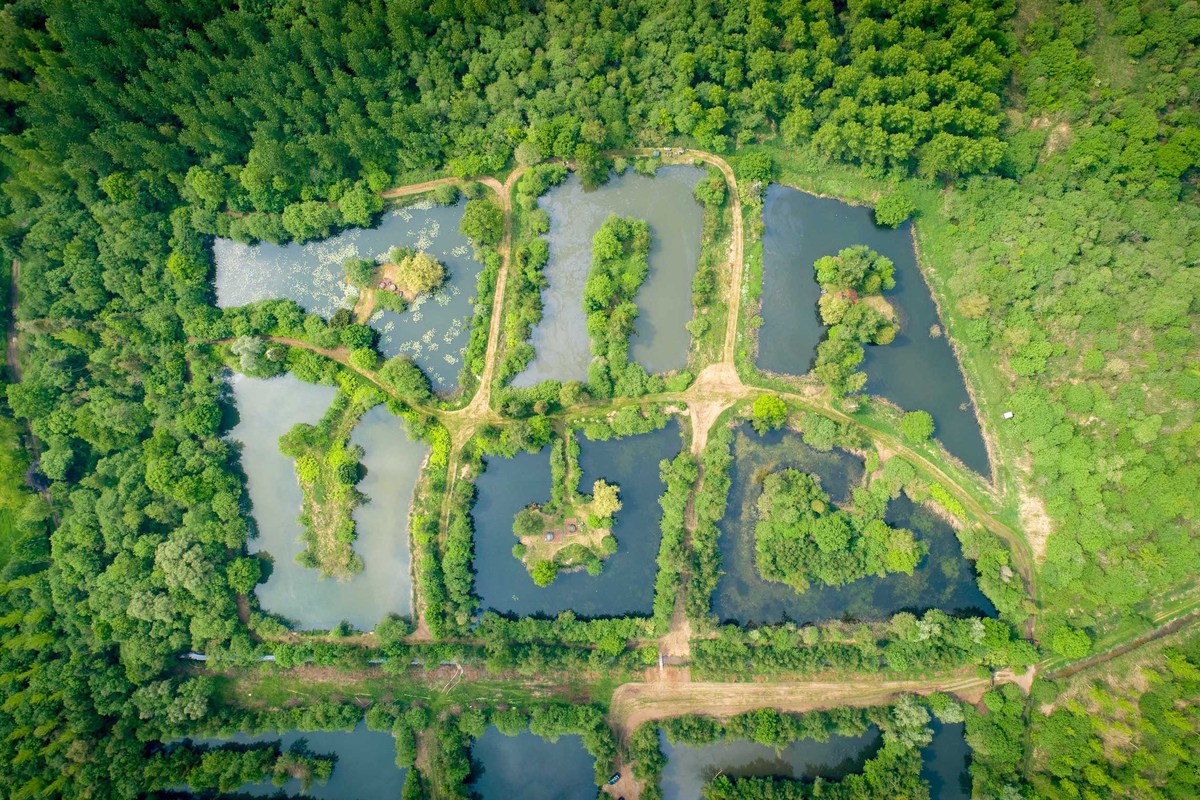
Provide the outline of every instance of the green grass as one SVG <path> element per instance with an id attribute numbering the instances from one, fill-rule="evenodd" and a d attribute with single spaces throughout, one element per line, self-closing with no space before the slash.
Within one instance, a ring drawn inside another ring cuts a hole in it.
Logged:
<path id="1" fill-rule="evenodd" d="M 312 678 L 299 671 L 283 672 L 264 666 L 260 671 L 216 676 L 216 695 L 222 704 L 256 710 L 276 708 L 327 701 L 387 702 L 392 701 L 419 702 L 435 711 L 472 705 L 504 703 L 519 706 L 527 706 L 551 700 L 599 704 L 606 707 L 618 682 L 608 676 L 567 678 L 561 681 L 540 680 L 530 678 L 514 680 L 512 676 L 456 678 L 451 668 L 428 672 L 413 671 L 399 675 L 389 675 L 376 671 L 362 675 L 339 674 L 332 677 Z"/>

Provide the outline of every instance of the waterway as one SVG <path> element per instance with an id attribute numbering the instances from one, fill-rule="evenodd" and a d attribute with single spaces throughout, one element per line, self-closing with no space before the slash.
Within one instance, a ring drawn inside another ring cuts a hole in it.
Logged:
<path id="1" fill-rule="evenodd" d="M 409 567 L 408 511 L 420 465 L 425 456 L 426 446 L 408 439 L 401 421 L 379 406 L 366 413 L 351 435 L 352 441 L 363 446 L 366 474 L 359 487 L 370 500 L 354 511 L 359 535 L 353 547 L 364 558 L 364 571 L 345 582 L 319 578 L 319 570 L 302 567 L 294 558 L 305 549 L 299 517 L 303 500 L 291 460 L 279 452 L 278 439 L 298 422 L 317 423 L 333 401 L 335 388 L 304 383 L 290 375 L 265 380 L 236 375 L 230 379 L 238 420 L 229 437 L 241 444 L 241 458 L 258 536 L 249 540 L 251 552 L 266 551 L 273 560 L 270 578 L 255 589 L 263 609 L 286 617 L 303 629 L 330 629 L 344 619 L 360 630 L 369 630 L 388 613 L 411 613 L 411 583 Z"/>
<path id="2" fill-rule="evenodd" d="M 217 239 L 212 246 L 216 263 L 216 290 L 218 307 L 234 307 L 271 298 L 293 299 L 307 311 L 328 318 L 339 308 L 353 308 L 357 290 L 344 282 L 343 262 L 351 258 L 383 260 L 393 246 L 409 247 L 431 253 L 445 265 L 448 275 L 446 283 L 436 293 L 419 298 L 404 314 L 377 310 L 368 323 L 380 333 L 379 349 L 386 357 L 409 354 L 429 377 L 436 391 L 451 391 L 456 388 L 473 313 L 477 278 L 483 264 L 474 259 L 471 243 L 458 232 L 466 201 L 453 206 L 434 206 L 428 201 L 385 212 L 375 229 L 349 229 L 327 239 L 303 244 L 276 245 L 264 242 L 253 246 L 227 239 Z"/>
<path id="3" fill-rule="evenodd" d="M 660 460 L 673 458 L 682 447 L 678 423 L 672 420 L 665 428 L 651 433 L 601 442 L 580 441 L 581 492 L 589 493 L 595 480 L 602 478 L 619 486 L 623 509 L 616 514 L 612 532 L 618 543 L 618 551 L 604 561 L 602 574 L 592 577 L 584 571 L 560 573 L 550 587 L 536 587 L 524 565 L 510 552 L 516 541 L 511 529 L 516 513 L 530 503 L 545 503 L 550 497 L 549 448 L 535 454 L 521 453 L 512 459 L 488 458 L 485 472 L 476 480 L 477 498 L 473 513 L 475 525 L 475 589 L 483 608 L 515 616 L 554 615 L 569 609 L 581 617 L 648 616 L 652 613 L 657 554 L 661 539 L 659 498 L 666 489 L 657 472 Z"/>
<path id="4" fill-rule="evenodd" d="M 964 558 L 953 528 L 924 509 L 913 504 L 904 496 L 890 502 L 885 519 L 890 525 L 911 529 L 917 539 L 927 544 L 930 551 L 910 576 L 899 573 L 880 578 L 871 575 L 838 587 L 815 583 L 801 595 L 785 584 L 762 580 L 755 565 L 754 529 L 757 518 L 756 505 L 766 473 L 789 467 L 817 475 L 833 502 L 845 502 L 852 488 L 863 483 L 863 464 L 855 455 L 836 449 L 824 454 L 805 445 L 797 432 L 787 428 L 760 436 L 746 423 L 736 431 L 730 493 L 725 517 L 719 522 L 722 571 L 714 598 L 714 611 L 719 618 L 745 625 L 765 625 L 791 621 L 801 625 L 836 619 L 879 620 L 905 610 L 919 613 L 935 607 L 946 611 L 980 611 L 994 617 L 995 609 L 978 589 L 972 564 Z"/>
<path id="5" fill-rule="evenodd" d="M 866 393 L 887 398 L 906 410 L 922 409 L 930 413 L 936 424 L 935 438 L 970 468 L 984 475 L 990 474 L 988 457 L 974 408 L 961 371 L 929 289 L 916 262 L 911 221 L 893 229 L 876 226 L 872 210 L 774 184 L 768 188 L 764 209 L 762 316 L 764 321 L 759 333 L 758 366 L 767 371 L 799 375 L 809 373 L 825 331 L 816 305 L 820 294 L 812 264 L 818 259 L 857 244 L 866 245 L 894 261 L 896 286 L 884 294 L 897 312 L 901 328 L 895 340 L 886 346 L 866 346 L 862 368 L 867 375 Z"/>
<path id="6" fill-rule="evenodd" d="M 584 285 L 591 265 L 592 239 L 603 223 L 613 214 L 641 219 L 650 225 L 652 242 L 649 258 L 649 272 L 635 300 L 639 310 L 629 356 L 653 374 L 684 368 L 691 339 L 685 326 L 692 318 L 691 285 L 699 257 L 703 210 L 692 191 L 706 171 L 697 167 L 675 165 L 661 167 L 653 178 L 629 170 L 594 190 L 585 190 L 576 174 L 541 198 L 538 203 L 550 213 L 549 261 L 545 268 L 547 287 L 542 291 L 543 319 L 533 330 L 532 342 L 537 356 L 513 382 L 516 386 L 530 386 L 547 379 L 586 381 L 591 355 L 582 301 Z"/>
<path id="7" fill-rule="evenodd" d="M 875 754 L 883 742 L 879 730 L 873 726 L 860 736 L 832 736 L 825 742 L 808 739 L 797 740 L 780 751 L 751 741 L 731 739 L 704 745 L 671 744 L 660 730 L 660 747 L 668 759 L 660 780 L 664 800 L 700 800 L 704 785 L 719 773 L 733 778 L 772 777 L 812 780 L 817 777 L 836 780 L 861 770 L 864 763 Z"/>
<path id="8" fill-rule="evenodd" d="M 469 780 L 469 791 L 481 800 L 509 800 L 513 798 L 524 800 L 590 800 L 598 795 L 594 780 L 594 760 L 584 747 L 580 735 L 565 735 L 552 742 L 527 731 L 507 737 L 492 726 L 471 747 L 472 774 Z"/>
<path id="9" fill-rule="evenodd" d="M 284 751 L 299 739 L 305 740 L 308 750 L 317 754 L 337 754 L 337 760 L 330 780 L 323 784 L 314 782 L 303 796 L 299 780 L 291 779 L 278 788 L 269 780 L 241 787 L 237 792 L 254 796 L 273 797 L 279 796 L 312 798 L 316 800 L 399 800 L 408 770 L 396 766 L 395 742 L 390 733 L 368 730 L 363 721 L 351 731 L 303 731 L 291 730 L 279 733 L 237 734 L 227 739 L 203 739 L 196 742 L 215 746 L 225 743 L 248 744 L 279 741 Z"/>

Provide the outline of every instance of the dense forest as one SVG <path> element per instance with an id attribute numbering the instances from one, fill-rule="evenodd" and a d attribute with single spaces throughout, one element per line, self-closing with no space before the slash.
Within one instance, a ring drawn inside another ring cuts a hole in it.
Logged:
<path id="1" fill-rule="evenodd" d="M 5 377 L 0 494 L 0 797 L 134 798 L 186 779 L 223 789 L 209 771 L 229 768 L 260 776 L 290 769 L 326 770 L 321 757 L 263 749 L 238 758 L 156 749 L 205 722 L 346 727 L 364 715 L 356 705 L 316 704 L 264 721 L 224 701 L 212 676 L 179 667 L 179 655 L 197 650 L 225 669 L 249 668 L 264 652 L 258 608 L 240 609 L 257 574 L 246 556 L 248 499 L 228 424 L 223 355 L 205 342 L 243 336 L 247 371 L 286 369 L 334 384 L 332 368 L 304 350 L 257 351 L 253 336 L 274 333 L 374 355 L 365 325 L 334 326 L 283 301 L 221 311 L 214 306 L 212 238 L 300 242 L 376 218 L 384 188 L 441 175 L 503 177 L 511 167 L 568 159 L 591 181 L 607 174 L 607 150 L 686 144 L 732 157 L 754 148 L 849 173 L 861 184 L 893 190 L 883 221 L 915 211 L 920 251 L 1000 457 L 999 479 L 1020 489 L 1020 521 L 1036 557 L 1038 640 L 1054 658 L 1082 659 L 1110 633 L 1141 630 L 1196 578 L 1200 484 L 1197 353 L 1200 279 L 1200 115 L 1196 100 L 1200 11 L 1191 0 L 903 0 L 700 2 L 335 2 L 315 0 L 263 3 L 16 0 L 0 9 L 0 250 L 19 296 L 10 323 L 20 335 Z M 1068 692 L 1043 715 L 1009 685 L 966 713 L 978 784 L 994 796 L 1076 797 L 1120 791 L 1194 793 L 1196 647 L 1181 644 L 1126 694 Z M 765 638 L 726 628 L 697 653 L 707 670 L 869 671 L 1025 665 L 1034 649 L 999 622 L 952 619 L 936 611 L 847 638 L 831 626 L 806 648 L 786 625 Z M 645 655 L 622 647 L 648 631 L 639 621 L 484 620 L 476 643 L 393 649 L 394 669 L 474 656 L 497 670 L 631 670 Z M 435 638 L 467 631 L 471 620 L 469 480 L 414 514 L 413 555 Z M 727 487 L 728 446 L 705 448 L 692 554 L 665 542 L 659 561 L 693 586 L 686 603 L 706 604 L 718 571 L 711 555 Z M 416 409 L 431 402 L 429 380 L 402 358 L 379 368 L 412 429 L 435 443 L 424 486 L 440 493 L 447 463 L 478 472 L 485 447 L 451 462 L 449 435 Z M 488 453 L 539 447 L 551 438 L 547 417 L 486 431 Z M 474 198 L 466 221 L 479 247 L 498 245 L 504 233 L 500 206 Z M 440 718 L 440 763 L 461 767 L 463 741 L 482 723 Z M 607 766 L 612 749 L 591 709 L 545 729 L 584 731 Z M 280 668 L 322 657 L 324 643 L 286 643 L 275 652 Z M 311 468 L 302 450 L 339 450 L 341 438 L 294 442 L 298 470 Z M 353 453 L 329 476 L 351 495 Z M 684 458 L 661 467 L 668 479 L 700 471 Z M 685 505 L 678 491 L 663 506 L 681 531 Z M 398 712 L 378 724 L 412 739 Z M 736 785 L 713 788 L 713 796 L 744 797 Z M 529 243 L 526 263 L 544 263 L 545 253 Z M 433 555 L 445 511 L 445 554 Z M 666 585 L 655 618 L 671 615 Z M 486 341 L 472 338 L 472 358 L 482 361 Z M 1089 729 L 1088 714 L 1100 711 L 1106 727 Z M 536 290 L 536 265 L 520 278 Z M 590 648 L 606 634 L 614 652 Z"/>

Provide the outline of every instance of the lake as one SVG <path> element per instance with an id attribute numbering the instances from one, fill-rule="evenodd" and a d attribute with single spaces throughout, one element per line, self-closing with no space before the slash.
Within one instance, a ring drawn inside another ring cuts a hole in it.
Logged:
<path id="1" fill-rule="evenodd" d="M 377 310 L 368 323 L 380 333 L 379 349 L 386 357 L 409 354 L 429 377 L 435 390 L 447 392 L 456 388 L 473 313 L 477 278 L 483 264 L 474 259 L 471 243 L 458 232 L 466 201 L 453 206 L 434 206 L 427 202 L 383 212 L 379 225 L 371 229 L 349 229 L 326 240 L 303 244 L 276 245 L 264 242 L 253 246 L 220 237 L 212 245 L 216 267 L 217 306 L 234 307 L 271 298 L 293 299 L 307 311 L 328 318 L 339 308 L 352 308 L 357 290 L 345 283 L 342 265 L 349 257 L 381 260 L 394 245 L 424 250 L 442 261 L 448 272 L 447 282 L 434 294 L 421 297 L 403 314 Z"/>
<path id="2" fill-rule="evenodd" d="M 836 780 L 861 770 L 864 763 L 875 754 L 883 742 L 879 730 L 873 726 L 859 736 L 831 736 L 825 743 L 810 739 L 795 740 L 781 751 L 747 740 L 729 739 L 704 745 L 670 744 L 663 732 L 659 731 L 660 747 L 668 759 L 660 780 L 664 800 L 700 800 L 704 785 L 719 773 L 735 778 L 760 777 L 775 777 L 812 780 L 817 777 Z"/>
<path id="3" fill-rule="evenodd" d="M 594 775 L 594 760 L 584 747 L 580 735 L 563 735 L 552 743 L 528 731 L 507 737 L 493 726 L 471 745 L 472 774 L 468 782 L 471 793 L 483 800 L 590 800 L 598 795 Z"/>
<path id="4" fill-rule="evenodd" d="M 943 724 L 935 718 L 929 724 L 934 733 L 933 741 L 922 750 L 923 767 L 921 776 L 930 783 L 931 800 L 967 800 L 971 797 L 972 785 L 969 770 L 971 751 L 965 740 L 965 727 L 963 723 Z"/>
<path id="5" fill-rule="evenodd" d="M 861 736 L 832 736 L 824 743 L 808 739 L 795 741 L 779 753 L 770 747 L 743 740 L 730 739 L 706 745 L 671 745 L 660 730 L 660 747 L 668 759 L 660 781 L 664 800 L 699 800 L 704 785 L 718 773 L 735 777 L 774 777 L 811 780 L 819 776 L 825 779 L 837 780 L 862 770 L 862 765 L 877 752 L 882 743 L 878 729 L 873 726 Z M 963 723 L 943 724 L 935 718 L 928 724 L 934 733 L 932 741 L 922 749 L 922 778 L 929 782 L 931 800 L 968 800 L 971 795 L 971 781 L 969 773 L 970 749 L 965 740 Z"/>
<path id="6" fill-rule="evenodd" d="M 549 448 L 535 454 L 522 453 L 511 459 L 487 458 L 485 471 L 476 479 L 477 499 L 472 513 L 475 525 L 475 590 L 483 608 L 515 616 L 553 615 L 568 609 L 585 618 L 652 614 L 657 553 L 661 539 L 659 497 L 666 489 L 658 474 L 658 462 L 675 457 L 682 445 L 678 423 L 673 420 L 664 428 L 655 432 L 602 442 L 580 439 L 581 492 L 590 493 L 594 481 L 600 478 L 619 485 L 623 509 L 616 514 L 612 531 L 618 543 L 618 551 L 604 561 L 602 574 L 592 577 L 584 571 L 561 573 L 549 587 L 536 587 L 523 564 L 510 552 L 517 541 L 511 530 L 516 513 L 530 503 L 545 503 L 550 497 Z"/>
<path id="7" fill-rule="evenodd" d="M 904 409 L 929 411 L 936 424 L 935 437 L 967 466 L 983 475 L 990 475 L 988 456 L 974 407 L 948 336 L 930 336 L 932 325 L 944 330 L 930 291 L 916 262 L 911 222 L 905 222 L 896 230 L 875 225 L 872 209 L 812 195 L 788 187 L 773 185 L 768 188 L 764 208 L 762 311 L 763 324 L 759 332 L 758 367 L 771 372 L 803 375 L 811 370 L 819 342 L 825 337 L 817 306 L 820 291 L 812 264 L 819 258 L 858 244 L 865 244 L 895 262 L 896 287 L 884 294 L 899 314 L 900 330 L 892 344 L 866 347 L 862 368 L 868 376 L 865 392 L 887 398 Z"/>
<path id="8" fill-rule="evenodd" d="M 320 578 L 318 570 L 303 567 L 294 560 L 304 547 L 298 518 L 303 500 L 291 460 L 279 451 L 278 438 L 298 422 L 317 423 L 333 400 L 335 388 L 305 383 L 290 375 L 264 380 L 234 374 L 230 381 L 239 419 L 229 436 L 241 444 L 241 459 L 258 534 L 247 543 L 252 552 L 265 551 L 275 559 L 270 578 L 255 589 L 261 605 L 267 611 L 287 617 L 304 629 L 330 629 L 344 619 L 360 630 L 371 630 L 387 613 L 410 614 L 412 600 L 407 519 L 416 479 L 427 448 L 421 443 L 408 440 L 401 419 L 394 417 L 381 405 L 366 413 L 351 435 L 352 441 L 363 446 L 366 474 L 359 487 L 371 500 L 354 511 L 359 534 L 354 546 L 363 559 L 365 570 L 346 582 Z"/>
<path id="9" fill-rule="evenodd" d="M 550 214 L 549 261 L 544 270 L 548 285 L 542 291 L 543 319 L 534 329 L 531 342 L 537 352 L 534 359 L 512 384 L 527 387 L 548 379 L 586 381 L 591 355 L 582 300 L 584 287 L 591 264 L 592 239 L 603 223 L 613 214 L 646 220 L 651 230 L 652 244 L 649 256 L 649 272 L 635 299 L 639 312 L 631 340 L 630 359 L 643 365 L 652 374 L 685 368 L 691 338 L 685 326 L 692 318 L 691 284 L 699 256 L 704 211 L 693 195 L 694 186 L 707 174 L 699 167 L 677 165 L 661 167 L 653 179 L 630 170 L 594 190 L 585 190 L 578 176 L 572 173 L 566 182 L 552 189 L 538 201 Z"/>
<path id="10" fill-rule="evenodd" d="M 291 730 L 279 733 L 237 734 L 227 739 L 200 739 L 195 742 L 216 746 L 225 743 L 247 744 L 279 741 L 284 751 L 300 738 L 306 740 L 308 749 L 317 754 L 335 753 L 338 757 L 330 780 L 324 784 L 314 782 L 304 797 L 316 800 L 400 800 L 408 769 L 396 766 L 395 741 L 390 733 L 367 730 L 365 722 L 361 722 L 351 731 L 306 731 Z M 278 788 L 268 780 L 244 786 L 238 792 L 256 796 L 301 796 L 301 783 L 293 778 Z"/>
<path id="11" fill-rule="evenodd" d="M 836 449 L 824 454 L 805 445 L 797 431 L 786 428 L 760 436 L 746 422 L 736 430 L 730 493 L 725 517 L 719 522 L 722 568 L 712 607 L 718 618 L 746 625 L 767 625 L 790 621 L 800 624 L 847 618 L 862 620 L 882 620 L 902 610 L 921 612 L 935 607 L 948 612 L 978 610 L 994 617 L 995 609 L 978 589 L 972 564 L 964 558 L 953 528 L 924 509 L 913 504 L 904 496 L 890 502 L 885 519 L 892 526 L 910 528 L 918 540 L 926 543 L 930 551 L 910 576 L 899 573 L 882 578 L 870 576 L 836 587 L 815 582 L 801 595 L 784 584 L 761 579 L 755 565 L 755 526 L 762 479 L 769 472 L 790 467 L 819 476 L 822 486 L 835 503 L 847 500 L 851 488 L 862 483 L 863 467 L 858 456 Z"/>

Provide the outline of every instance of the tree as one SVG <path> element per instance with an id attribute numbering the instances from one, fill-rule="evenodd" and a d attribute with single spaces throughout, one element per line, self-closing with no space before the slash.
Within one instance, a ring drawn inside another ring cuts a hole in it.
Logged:
<path id="1" fill-rule="evenodd" d="M 930 414 L 922 410 L 916 410 L 904 414 L 899 425 L 899 429 L 903 437 L 908 441 L 915 444 L 928 440 L 934 434 L 934 422 Z"/>
<path id="2" fill-rule="evenodd" d="M 875 206 L 875 219 L 877 224 L 893 228 L 899 227 L 916 209 L 916 205 L 912 198 L 904 190 L 895 190 L 882 196 Z"/>
<path id="3" fill-rule="evenodd" d="M 345 224 L 362 228 L 370 227 L 376 215 L 383 210 L 383 200 L 378 195 L 362 185 L 357 185 L 344 193 L 338 202 L 338 209 Z"/>
<path id="4" fill-rule="evenodd" d="M 544 519 L 541 513 L 534 508 L 527 507 L 520 510 L 515 517 L 513 527 L 514 534 L 519 537 L 529 537 L 541 535 L 545 529 Z"/>
<path id="5" fill-rule="evenodd" d="M 230 563 L 226 569 L 226 578 L 231 588 L 240 594 L 248 594 L 253 591 L 261 578 L 261 561 L 256 557 L 240 557 Z"/>
<path id="6" fill-rule="evenodd" d="M 1091 640 L 1086 631 L 1074 629 L 1065 625 L 1060 627 L 1053 633 L 1051 646 L 1054 651 L 1065 658 L 1074 660 L 1085 657 L 1091 649 Z"/>
<path id="7" fill-rule="evenodd" d="M 338 221 L 338 211 L 327 203 L 316 201 L 305 201 L 288 205 L 284 210 L 282 216 L 282 226 L 297 242 L 327 238 Z"/>
<path id="8" fill-rule="evenodd" d="M 610 519 L 623 507 L 619 497 L 619 487 L 608 483 L 602 479 L 597 479 L 593 485 L 593 514 L 602 519 Z"/>
<path id="9" fill-rule="evenodd" d="M 557 575 L 557 568 L 553 561 L 547 559 L 543 559 L 536 562 L 533 566 L 531 572 L 531 576 L 535 584 L 540 587 L 544 587 L 548 586 L 553 582 Z"/>
<path id="10" fill-rule="evenodd" d="M 760 434 L 764 434 L 768 431 L 780 428 L 786 423 L 788 413 L 787 407 L 783 400 L 776 395 L 764 394 L 756 398 L 753 405 L 751 423 L 755 430 Z"/>
<path id="11" fill-rule="evenodd" d="M 459 229 L 461 234 L 483 245 L 494 245 L 498 243 L 503 235 L 504 219 L 502 210 L 494 203 L 488 200 L 479 199 L 469 201 L 464 210 Z"/>
<path id="12" fill-rule="evenodd" d="M 415 295 L 431 292 L 441 286 L 446 277 L 446 271 L 443 264 L 430 254 L 423 251 L 406 255 L 395 261 L 397 284 L 402 291 L 410 292 Z"/>

